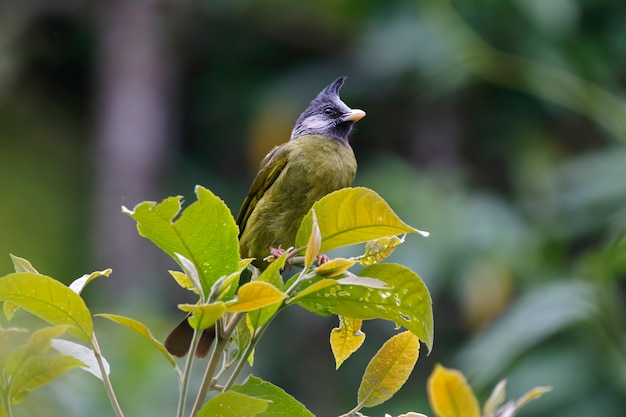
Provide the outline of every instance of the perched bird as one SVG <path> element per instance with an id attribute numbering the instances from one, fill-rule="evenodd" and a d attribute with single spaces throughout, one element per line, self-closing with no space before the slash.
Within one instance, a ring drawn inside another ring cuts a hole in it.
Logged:
<path id="1" fill-rule="evenodd" d="M 261 163 L 260 168 L 240 209 L 237 221 L 239 228 L 241 258 L 255 258 L 254 265 L 263 270 L 268 264 L 262 260 L 271 253 L 276 254 L 280 247 L 287 248 L 294 245 L 297 231 L 303 218 L 315 202 L 331 192 L 350 186 L 356 173 L 357 163 L 348 139 L 354 124 L 366 115 L 364 111 L 350 108 L 339 98 L 339 91 L 347 78 L 343 75 L 323 89 L 298 118 L 292 131 L 290 140 L 272 149 Z M 177 356 L 184 356 L 189 349 L 193 331 L 185 318 L 168 336 L 164 343 L 169 352 Z M 208 353 L 212 340 L 210 328 L 203 333 L 196 355 L 204 356 Z"/>
<path id="2" fill-rule="evenodd" d="M 289 141 L 273 149 L 262 161 L 257 175 L 241 207 L 237 220 L 240 231 L 240 253 L 243 258 L 249 257 L 256 258 L 255 265 L 262 269 L 267 265 L 261 260 L 279 247 L 288 248 L 294 244 L 297 231 L 303 218 L 315 202 L 330 192 L 350 186 L 356 173 L 357 163 L 348 139 L 354 123 L 366 116 L 364 111 L 350 108 L 339 98 L 339 91 L 347 78 L 343 75 L 322 90 L 297 120 Z"/>

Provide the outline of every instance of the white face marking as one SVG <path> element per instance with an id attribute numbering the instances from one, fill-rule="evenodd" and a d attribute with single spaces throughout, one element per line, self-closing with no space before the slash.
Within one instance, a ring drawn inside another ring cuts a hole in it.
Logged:
<path id="1" fill-rule="evenodd" d="M 303 120 L 302 125 L 306 130 L 311 130 L 315 131 L 317 130 L 321 130 L 329 126 L 329 118 L 324 115 L 314 115 L 307 118 Z"/>

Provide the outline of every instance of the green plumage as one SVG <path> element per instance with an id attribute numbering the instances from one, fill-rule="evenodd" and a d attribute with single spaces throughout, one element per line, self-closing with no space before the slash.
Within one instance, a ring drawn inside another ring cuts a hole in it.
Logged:
<path id="1" fill-rule="evenodd" d="M 320 135 L 304 135 L 285 143 L 273 149 L 263 160 L 259 171 L 242 205 L 237 221 L 240 228 L 240 253 L 242 257 L 255 257 L 260 267 L 260 260 L 269 255 L 269 246 L 287 248 L 294 245 L 295 237 L 301 221 L 315 202 L 330 192 L 350 186 L 356 173 L 357 163 L 352 149 L 348 143 L 328 138 Z"/>

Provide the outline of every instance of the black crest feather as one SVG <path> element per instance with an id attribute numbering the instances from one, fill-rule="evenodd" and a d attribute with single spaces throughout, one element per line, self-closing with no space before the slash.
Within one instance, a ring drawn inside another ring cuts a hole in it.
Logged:
<path id="1" fill-rule="evenodd" d="M 325 95 L 333 95 L 338 96 L 341 88 L 345 82 L 347 78 L 347 76 L 340 76 L 323 90 L 322 91 L 318 96 Z"/>

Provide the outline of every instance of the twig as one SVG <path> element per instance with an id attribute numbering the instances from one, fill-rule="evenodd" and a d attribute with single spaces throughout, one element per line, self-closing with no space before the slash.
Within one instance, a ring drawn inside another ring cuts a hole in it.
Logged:
<path id="1" fill-rule="evenodd" d="M 92 346 L 95 357 L 102 375 L 102 380 L 104 384 L 106 391 L 115 413 L 119 417 L 124 417 L 123 413 L 114 392 L 112 384 L 110 380 L 107 372 L 104 365 L 103 359 L 99 345 L 96 337 L 93 333 L 92 342 Z"/>

